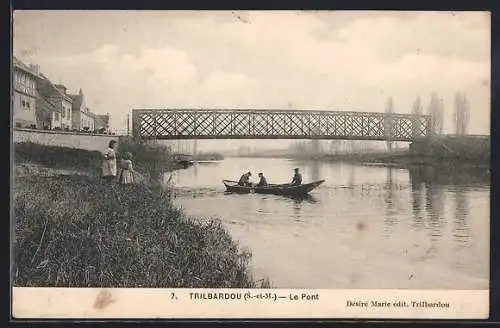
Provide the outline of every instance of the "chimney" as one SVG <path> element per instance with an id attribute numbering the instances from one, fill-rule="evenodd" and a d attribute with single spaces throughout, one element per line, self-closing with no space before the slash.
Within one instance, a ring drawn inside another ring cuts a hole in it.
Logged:
<path id="1" fill-rule="evenodd" d="M 67 89 L 64 85 L 60 84 L 56 84 L 55 87 L 64 94 L 67 94 Z"/>

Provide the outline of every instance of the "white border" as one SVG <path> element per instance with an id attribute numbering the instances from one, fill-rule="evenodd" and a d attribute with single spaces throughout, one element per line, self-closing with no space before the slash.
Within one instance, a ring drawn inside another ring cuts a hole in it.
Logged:
<path id="1" fill-rule="evenodd" d="M 17 319 L 102 319 L 106 318 L 135 319 L 157 318 L 170 319 L 216 319 L 289 318 L 302 319 L 318 318 L 413 319 L 487 319 L 489 315 L 489 290 L 349 290 L 313 289 L 309 290 L 295 289 L 138 289 L 114 288 L 107 289 L 91 288 L 27 288 L 13 287 L 12 315 Z M 429 307 L 417 307 L 415 302 L 423 302 L 431 303 L 438 301 L 440 305 L 449 304 L 449 306 Z M 366 301 L 369 306 L 347 306 L 348 301 Z M 372 301 L 387 302 L 388 306 L 372 306 Z M 308 300 L 302 298 L 302 294 L 310 296 Z M 214 293 L 223 299 L 214 299 Z M 202 298 L 195 299 L 195 293 Z M 296 295 L 298 299 L 292 300 Z"/>

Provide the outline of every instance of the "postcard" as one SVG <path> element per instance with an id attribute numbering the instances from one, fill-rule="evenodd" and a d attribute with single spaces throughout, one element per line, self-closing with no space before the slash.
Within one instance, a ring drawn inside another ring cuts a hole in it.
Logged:
<path id="1" fill-rule="evenodd" d="M 490 12 L 373 11 L 16 11 L 13 16 L 12 99 L 13 154 L 12 253 L 11 276 L 13 317 L 17 319 L 154 318 L 198 319 L 251 318 L 487 319 L 489 315 L 490 178 Z"/>

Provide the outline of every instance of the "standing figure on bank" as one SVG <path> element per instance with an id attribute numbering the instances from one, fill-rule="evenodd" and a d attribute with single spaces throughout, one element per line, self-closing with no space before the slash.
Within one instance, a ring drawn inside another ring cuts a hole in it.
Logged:
<path id="1" fill-rule="evenodd" d="M 109 143 L 108 147 L 103 153 L 102 174 L 104 181 L 111 184 L 116 177 L 117 173 L 116 156 L 115 149 L 116 141 L 112 139 Z"/>
<path id="2" fill-rule="evenodd" d="M 129 184 L 134 182 L 134 172 L 132 162 L 132 155 L 130 152 L 126 152 L 123 159 L 122 163 L 122 167 L 119 180 L 120 184 Z"/>
<path id="3" fill-rule="evenodd" d="M 251 186 L 251 184 L 249 180 L 250 176 L 251 176 L 251 172 L 250 171 L 242 175 L 238 183 L 238 185 L 243 186 Z"/>
<path id="4" fill-rule="evenodd" d="M 301 185 L 302 183 L 302 176 L 299 172 L 299 168 L 296 168 L 294 169 L 295 173 L 292 180 L 291 185 Z"/>

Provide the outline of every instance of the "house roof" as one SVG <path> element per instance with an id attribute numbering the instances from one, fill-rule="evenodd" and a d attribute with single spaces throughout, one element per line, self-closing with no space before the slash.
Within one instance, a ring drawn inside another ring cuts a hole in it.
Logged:
<path id="1" fill-rule="evenodd" d="M 62 92 L 56 86 L 56 85 L 51 82 L 49 78 L 42 73 L 39 73 L 34 71 L 27 65 L 20 60 L 15 56 L 13 56 L 13 64 L 14 68 L 17 68 L 26 72 L 36 77 L 42 81 L 42 83 L 46 83 L 50 88 L 54 92 L 59 96 L 65 97 L 67 101 L 68 100 L 72 102 L 72 98 L 69 95 Z M 57 85 L 60 86 L 65 88 L 65 86 L 63 85 Z"/>
<path id="2" fill-rule="evenodd" d="M 49 80 L 50 83 L 53 89 L 61 96 L 65 97 L 72 102 L 73 100 L 69 95 L 61 91 L 58 87 L 62 87 L 67 88 L 64 85 L 60 84 L 54 84 Z"/>
<path id="3" fill-rule="evenodd" d="M 56 87 L 56 85 L 51 82 L 45 75 L 41 83 L 44 83 L 46 87 L 47 86 L 49 90 L 45 90 L 45 91 L 49 92 L 44 95 L 49 97 L 55 94 L 57 96 L 61 96 L 65 98 L 69 101 L 72 102 L 73 102 L 73 100 L 70 96 L 70 95 L 64 93 Z"/>
<path id="4" fill-rule="evenodd" d="M 39 113 L 39 115 L 50 115 L 50 113 L 54 111 L 59 112 L 61 112 L 61 109 L 56 107 L 56 106 L 47 99 L 42 93 L 38 92 L 37 103 L 36 108 L 37 106 L 37 113 Z"/>
<path id="5" fill-rule="evenodd" d="M 69 95 L 73 101 L 73 106 L 77 108 L 80 108 L 83 102 L 83 95 L 81 94 L 71 94 Z"/>
<path id="6" fill-rule="evenodd" d="M 16 68 L 22 70 L 27 73 L 28 73 L 33 76 L 38 78 L 40 79 L 44 78 L 40 74 L 32 70 L 29 66 L 25 64 L 17 58 L 18 57 L 13 56 L 13 64 L 14 68 Z"/>
<path id="7" fill-rule="evenodd" d="M 82 105 L 84 102 L 84 95 L 81 89 L 80 90 L 78 94 L 70 94 L 69 96 L 72 98 L 73 102 L 73 108 L 76 110 L 80 110 Z M 95 119 L 97 115 L 97 114 L 94 113 L 90 111 L 91 110 L 87 107 L 85 107 L 84 110 L 85 114 Z"/>

